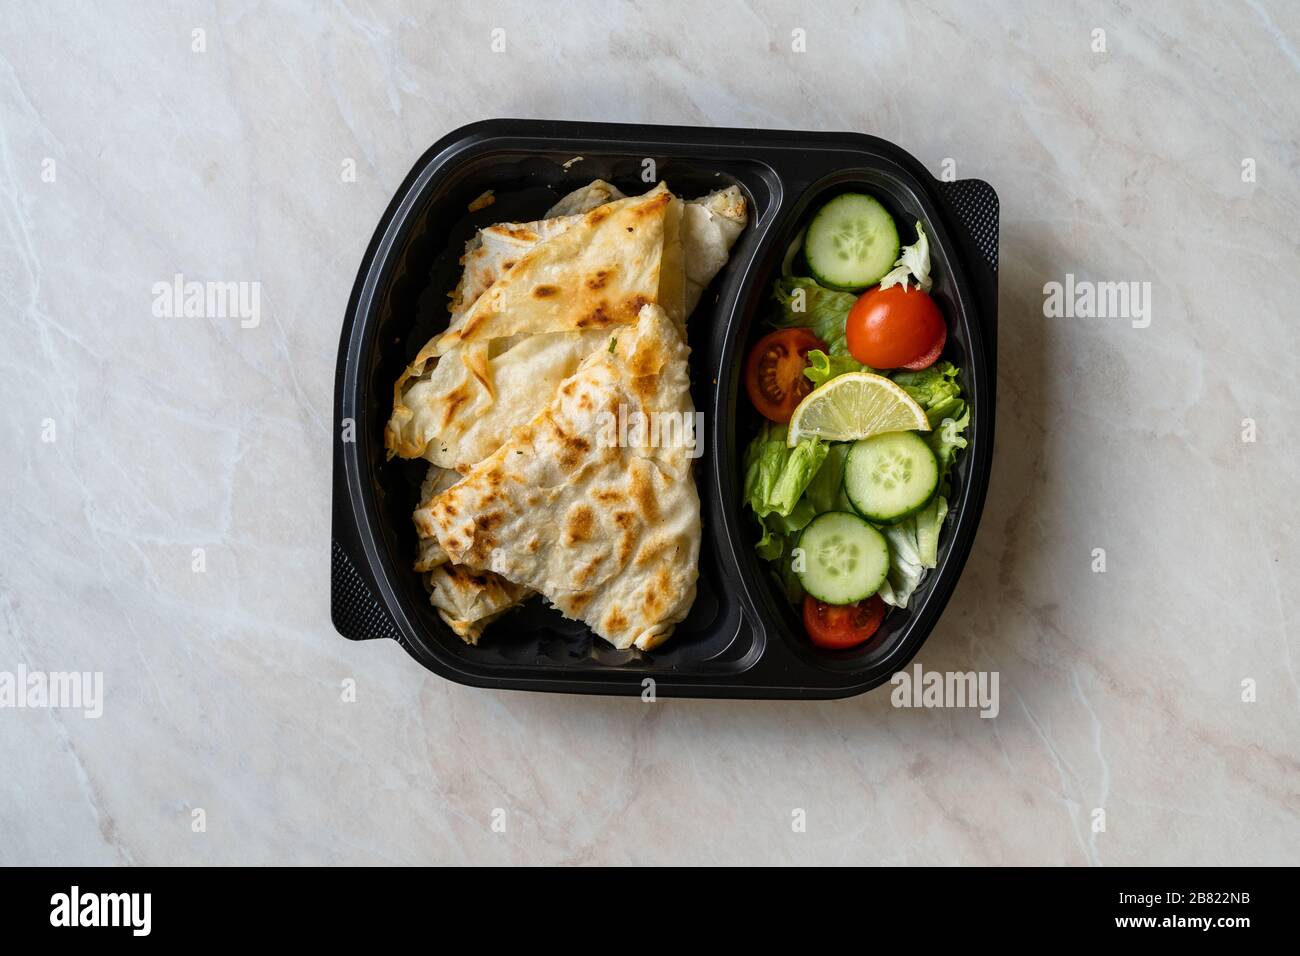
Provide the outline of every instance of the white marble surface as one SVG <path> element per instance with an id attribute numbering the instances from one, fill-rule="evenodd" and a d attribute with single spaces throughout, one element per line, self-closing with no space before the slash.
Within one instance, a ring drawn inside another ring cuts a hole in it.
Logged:
<path id="1" fill-rule="evenodd" d="M 870 4 L 585 4 L 568 17 L 527 4 L 395 5 L 341 4 L 45 4 L 14 8 L 0 18 L 0 269 L 4 426 L 0 448 L 0 668 L 103 671 L 106 703 L 98 721 L 64 710 L 0 710 L 0 863 L 656 863 L 765 862 L 1168 864 L 1300 862 L 1300 653 L 1295 441 L 1300 172 L 1300 14 L 1279 0 L 1223 4 Z M 1002 196 L 1000 387 L 995 481 L 968 570 L 920 660 L 931 669 L 995 668 L 1001 675 L 1001 715 L 990 721 L 967 710 L 895 710 L 884 692 L 838 703 L 640 701 L 486 692 L 430 676 L 393 643 L 351 644 L 333 633 L 328 610 L 331 397 L 338 326 L 362 249 L 393 190 L 429 143 L 461 124 L 496 115 L 870 131 L 900 143 L 937 173 L 945 157 Z M 1153 323 L 1042 317 L 1042 285 L 1065 276 L 1152 283 Z M 261 281 L 261 324 L 153 316 L 151 286 L 179 272 L 199 280 Z M 489 52 L 495 27 L 506 30 L 507 53 Z M 792 833 L 792 809 L 807 811 L 807 833 Z M 807 53 L 790 51 L 794 28 L 806 29 Z M 1091 52 L 1093 28 L 1106 29 L 1107 52 Z M 1107 549 L 1107 573 L 1090 570 L 1096 547 Z M 356 679 L 357 703 L 340 701 L 344 679 Z M 207 572 L 191 571 L 193 548 L 206 549 Z M 1257 422 L 1258 441 L 1242 442 L 1242 419 Z M 356 183 L 340 181 L 344 159 L 356 159 Z M 506 833 L 491 830 L 493 808 L 506 809 Z M 1257 182 L 1242 182 L 1242 159 L 1255 159 Z M 206 53 L 191 50 L 193 29 L 206 30 Z"/>

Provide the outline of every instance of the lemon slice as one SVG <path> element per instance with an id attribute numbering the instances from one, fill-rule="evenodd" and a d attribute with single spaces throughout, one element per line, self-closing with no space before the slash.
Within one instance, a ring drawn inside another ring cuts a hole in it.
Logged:
<path id="1" fill-rule="evenodd" d="M 851 372 L 835 377 L 806 396 L 795 410 L 789 424 L 787 445 L 794 448 L 803 438 L 814 437 L 830 441 L 854 441 L 882 433 L 917 430 L 929 432 L 930 428 L 924 409 L 899 385 L 886 377 L 866 372 Z"/>

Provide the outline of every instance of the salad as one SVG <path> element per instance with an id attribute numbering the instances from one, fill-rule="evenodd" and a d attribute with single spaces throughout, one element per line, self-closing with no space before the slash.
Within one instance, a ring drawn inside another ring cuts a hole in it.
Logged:
<path id="1" fill-rule="evenodd" d="M 940 532 L 948 512 L 949 476 L 958 451 L 966 447 L 970 410 L 958 382 L 960 370 L 941 356 L 948 336 L 944 316 L 931 295 L 929 242 L 922 222 L 915 222 L 916 241 L 901 247 L 897 225 L 884 207 L 871 195 L 847 191 L 823 204 L 791 246 L 773 290 L 777 307 L 772 330 L 754 345 L 745 364 L 746 391 L 764 422 L 746 449 L 744 497 L 759 526 L 757 548 L 790 600 L 801 607 L 805 630 L 813 645 L 831 649 L 855 647 L 871 639 L 891 607 L 904 608 L 928 569 L 936 567 Z"/>

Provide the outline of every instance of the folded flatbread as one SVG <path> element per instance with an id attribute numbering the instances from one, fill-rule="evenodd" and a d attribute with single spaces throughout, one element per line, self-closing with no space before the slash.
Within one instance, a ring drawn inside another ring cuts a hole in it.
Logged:
<path id="1" fill-rule="evenodd" d="M 458 472 L 432 465 L 428 469 L 422 484 L 420 494 L 420 502 L 414 517 L 417 528 L 425 521 L 419 514 L 441 493 L 457 482 L 461 477 Z M 420 537 L 418 555 L 414 569 L 419 572 L 430 572 L 435 568 L 447 562 L 448 558 L 445 552 L 437 542 L 436 537 Z"/>
<path id="2" fill-rule="evenodd" d="M 525 253 L 540 242 L 563 231 L 581 219 L 583 214 L 603 204 L 625 197 L 615 186 L 601 180 L 595 181 L 566 195 L 549 210 L 543 220 L 526 223 L 503 223 L 488 226 L 478 231 L 468 243 L 461 261 L 464 268 L 460 282 L 452 294 L 450 327 L 458 327 L 469 308 L 497 279 L 510 270 Z"/>
<path id="3" fill-rule="evenodd" d="M 681 230 L 685 276 L 685 311 L 688 317 L 697 305 L 704 290 L 728 260 L 731 247 L 745 227 L 747 220 L 745 199 L 737 187 L 731 186 L 684 203 Z"/>
<path id="4" fill-rule="evenodd" d="M 465 312 L 492 283 L 532 246 L 579 221 L 582 213 L 624 195 L 609 183 L 598 180 L 563 197 L 538 223 L 500 224 L 481 229 L 466 245 L 461 281 L 450 297 L 451 324 L 459 326 Z M 421 537 L 415 570 L 425 573 L 431 601 L 445 622 L 467 643 L 476 644 L 486 626 L 531 593 L 489 572 L 473 572 L 451 564 L 435 537 Z M 531 388 L 520 391 L 519 386 L 530 379 L 549 388 L 568 375 L 586 353 L 583 340 L 572 343 L 581 353 L 571 357 L 554 336 L 538 343 L 556 349 L 548 365 L 546 359 L 527 363 L 509 361 L 500 386 L 506 396 L 534 393 Z M 464 453 L 479 461 L 502 443 L 511 415 L 521 422 L 536 412 L 532 405 L 523 413 L 514 411 L 507 400 L 489 408 L 490 414 L 470 418 Z M 421 507 L 460 478 L 459 473 L 431 463 L 421 491 Z M 435 363 L 431 372 L 408 391 L 408 400 L 438 386 L 429 384 L 438 374 L 469 367 L 455 349 L 455 354 Z M 513 339 L 491 344 L 488 356 L 517 344 Z M 557 361 L 564 363 L 563 371 L 547 371 Z M 484 354 L 484 348 L 476 346 L 470 356 Z M 537 344 L 516 354 L 516 358 L 536 348 Z M 482 401 L 474 411 L 482 411 Z"/>
<path id="5" fill-rule="evenodd" d="M 599 206 L 615 200 L 626 198 L 624 194 L 615 186 L 603 180 L 598 179 L 585 186 L 570 192 L 548 210 L 544 218 L 562 217 L 583 214 Z"/>
<path id="6" fill-rule="evenodd" d="M 499 354 L 491 357 L 484 346 L 458 347 L 441 358 L 428 376 L 419 380 L 406 392 L 403 401 L 422 411 L 417 424 L 424 442 L 423 457 L 440 468 L 454 469 L 472 465 L 491 454 L 507 438 L 512 427 L 530 418 L 554 393 L 560 382 L 574 371 L 582 359 L 610 336 L 604 328 L 575 333 L 551 333 L 524 337 Z"/>
<path id="7" fill-rule="evenodd" d="M 435 537 L 421 537 L 415 570 L 425 573 L 431 602 L 454 632 L 472 646 L 477 643 L 485 627 L 507 610 L 524 600 L 530 593 L 526 588 L 514 584 L 489 571 L 478 572 L 450 562 L 448 556 Z M 459 473 L 430 466 L 421 491 L 421 509 L 425 509 L 436 496 L 460 479 Z M 417 527 L 422 519 L 416 517 Z"/>
<path id="8" fill-rule="evenodd" d="M 540 592 L 568 617 L 580 619 L 616 647 L 650 649 L 662 642 L 687 614 L 695 594 L 701 533 L 700 510 L 683 423 L 694 422 L 685 344 L 679 325 L 657 305 L 645 305 L 635 325 L 612 332 L 607 345 L 592 352 L 535 418 L 518 428 L 503 446 L 415 514 L 421 536 L 434 536 L 452 563 L 475 572 L 490 571 L 511 584 Z M 619 420 L 643 425 L 620 429 Z M 659 440 L 671 431 L 680 440 Z"/>
<path id="9" fill-rule="evenodd" d="M 428 529 L 431 502 L 457 480 L 466 471 L 501 447 L 513 428 L 535 416 L 585 357 L 610 340 L 606 328 L 592 328 L 531 334 L 527 332 L 456 342 L 438 357 L 438 345 L 449 333 L 433 338 L 397 383 L 393 416 L 385 436 L 391 453 L 411 458 L 418 454 L 432 462 L 414 518 L 418 529 Z M 665 225 L 659 257 L 660 284 L 655 297 L 664 302 L 679 325 L 696 305 L 702 292 L 726 261 L 731 246 L 747 222 L 744 198 L 734 185 L 683 204 L 674 199 L 664 209 Z M 476 303 L 503 277 L 515 271 L 531 250 L 581 224 L 590 210 L 625 199 L 613 185 L 597 180 L 563 198 L 539 222 L 498 224 L 479 231 L 466 247 L 462 279 L 451 296 L 449 332 L 464 329 Z M 472 571 L 452 563 L 435 535 L 422 531 L 416 569 L 427 573 L 432 602 L 456 633 L 475 644 L 485 625 L 531 593 L 526 587 L 509 582 L 486 570 Z M 615 265 L 640 244 L 618 240 Z M 647 196 L 667 191 L 663 185 Z"/>
<path id="10" fill-rule="evenodd" d="M 430 354 L 439 357 L 455 346 L 517 335 L 602 328 L 634 321 L 642 304 L 656 301 L 677 318 L 683 318 L 684 277 L 681 272 L 680 231 L 682 204 L 662 183 L 645 194 L 604 204 L 582 215 L 582 219 L 535 245 L 473 302 L 461 319 L 430 343 Z"/>
<path id="11" fill-rule="evenodd" d="M 527 594 L 527 589 L 489 572 L 478 572 L 464 566 L 445 562 L 432 569 L 427 578 L 431 602 L 454 632 L 469 644 L 476 644 L 486 626 L 507 610 L 520 602 Z"/>
<path id="12" fill-rule="evenodd" d="M 442 468 L 460 468 L 480 461 L 503 441 L 512 427 L 530 418 L 553 393 L 555 384 L 572 373 L 594 342 L 603 341 L 604 326 L 575 331 L 550 330 L 537 343 L 515 334 L 451 346 L 434 365 L 433 361 L 447 334 L 431 339 L 395 385 L 394 408 L 385 436 L 390 456 L 423 457 Z M 745 201 L 734 186 L 682 204 L 676 242 L 670 227 L 660 259 L 680 277 L 651 294 L 648 284 L 636 294 L 661 304 L 666 290 L 672 298 L 681 282 L 683 315 L 693 310 L 702 292 L 727 259 L 730 248 L 746 223 Z M 486 248 L 500 249 L 502 242 L 488 233 L 528 236 L 533 248 L 551 245 L 547 240 L 568 232 L 582 216 L 567 221 L 547 220 L 522 226 L 507 224 L 481 231 L 481 242 L 466 251 L 466 275 L 453 298 L 451 330 L 467 326 L 485 296 L 469 299 L 470 290 L 480 290 L 485 278 L 498 276 L 502 268 L 514 283 L 516 270 L 527 269 L 522 245 L 514 247 L 508 259 L 477 255 Z M 575 208 L 578 197 L 594 202 L 614 188 L 598 181 L 562 200 L 560 207 Z M 555 302 L 555 309 L 572 308 L 579 319 L 589 301 Z M 618 236 L 604 269 L 619 269 Z M 623 206 L 625 200 L 608 203 L 588 215 Z M 626 245 L 629 256 L 642 246 L 639 240 Z M 517 388 L 519 382 L 537 383 L 536 387 Z"/>

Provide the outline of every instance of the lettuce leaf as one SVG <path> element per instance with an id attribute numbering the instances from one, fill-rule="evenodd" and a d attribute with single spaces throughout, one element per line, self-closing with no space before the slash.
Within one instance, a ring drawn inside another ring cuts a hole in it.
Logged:
<path id="1" fill-rule="evenodd" d="M 823 341 L 827 343 L 829 355 L 841 356 L 848 354 L 845 336 L 845 322 L 849 311 L 858 297 L 854 294 L 826 289 L 807 277 L 783 276 L 774 283 L 774 296 L 781 307 L 781 313 L 774 323 L 781 327 L 808 327 Z"/>
<path id="2" fill-rule="evenodd" d="M 774 512 L 759 520 L 762 532 L 759 542 L 755 546 L 760 556 L 766 560 L 776 560 L 798 537 L 800 532 L 817 514 L 807 498 L 801 498 L 787 517 Z"/>
<path id="3" fill-rule="evenodd" d="M 786 425 L 767 423 L 746 449 L 744 494 L 747 504 L 761 520 L 773 514 L 790 518 L 804 492 L 825 459 L 828 447 L 814 438 L 803 439 L 795 448 L 786 448 Z"/>
<path id="4" fill-rule="evenodd" d="M 946 417 L 936 424 L 931 432 L 925 437 L 936 457 L 941 478 L 940 491 L 946 494 L 948 485 L 947 480 L 958 450 L 968 447 L 968 440 L 963 434 L 970 423 L 970 409 L 962 402 L 963 412 L 956 418 Z"/>
<path id="5" fill-rule="evenodd" d="M 910 518 L 896 524 L 881 526 L 879 529 L 888 541 L 890 554 L 890 566 L 887 578 L 878 593 L 887 604 L 905 608 L 910 597 L 924 575 L 925 567 L 922 562 L 915 521 Z"/>
<path id="6" fill-rule="evenodd" d="M 808 353 L 807 357 L 809 364 L 804 370 L 804 374 L 816 387 L 837 376 L 848 372 L 863 371 L 872 371 L 868 367 L 858 362 L 850 355 L 830 355 L 820 350 L 813 350 Z"/>
<path id="7" fill-rule="evenodd" d="M 792 552 L 802 530 L 819 511 L 805 493 L 827 458 L 830 446 L 813 439 L 806 439 L 793 449 L 786 447 L 787 426 L 767 422 L 747 448 L 744 492 L 747 503 L 759 520 L 762 534 L 755 546 L 759 557 L 773 563 L 773 572 L 779 585 L 793 603 L 803 599 L 803 588 L 793 570 Z M 840 468 L 842 481 L 842 457 Z"/>
<path id="8" fill-rule="evenodd" d="M 902 248 L 900 256 L 895 263 L 896 267 L 884 276 L 880 283 L 880 289 L 886 289 L 901 284 L 906 291 L 910 278 L 922 291 L 929 292 L 932 286 L 930 270 L 929 241 L 921 221 L 916 221 L 917 241 L 913 244 Z"/>
<path id="9" fill-rule="evenodd" d="M 965 408 L 965 403 L 961 398 L 961 389 L 956 380 L 960 372 L 951 362 L 943 361 L 921 371 L 901 371 L 893 374 L 892 379 L 904 388 L 908 393 L 926 411 L 932 430 L 944 419 L 960 417 Z"/>
<path id="10" fill-rule="evenodd" d="M 947 499 L 937 494 L 928 505 L 915 515 L 897 524 L 880 527 L 889 544 L 891 557 L 889 574 L 879 593 L 886 603 L 905 609 L 912 594 L 923 579 L 926 571 L 937 566 L 939 533 L 948 510 Z"/>
<path id="11" fill-rule="evenodd" d="M 760 558 L 766 561 L 775 561 L 781 556 L 787 545 L 787 536 L 768 527 L 766 523 L 760 522 L 762 534 L 759 540 L 755 545 L 755 549 Z"/>
<path id="12" fill-rule="evenodd" d="M 843 489 L 843 480 L 847 455 L 850 447 L 849 443 L 836 442 L 829 445 L 825 459 L 823 463 L 805 491 L 805 499 L 812 507 L 815 515 L 830 511 L 846 511 L 853 513 L 853 509 Z"/>
<path id="13" fill-rule="evenodd" d="M 939 533 L 948 511 L 947 499 L 942 495 L 936 495 L 925 508 L 911 519 L 915 523 L 918 550 L 922 565 L 927 568 L 933 568 L 937 565 Z"/>

